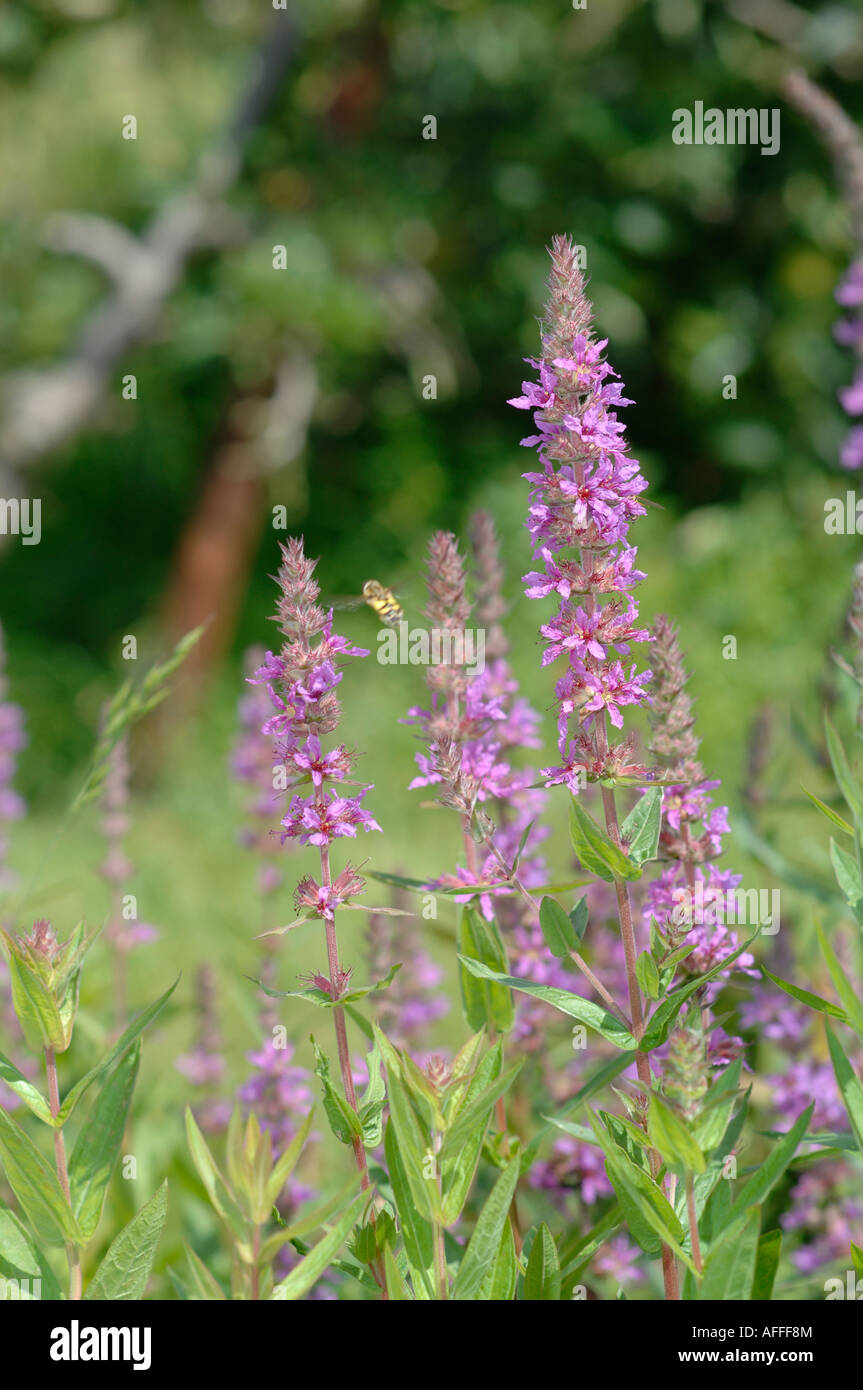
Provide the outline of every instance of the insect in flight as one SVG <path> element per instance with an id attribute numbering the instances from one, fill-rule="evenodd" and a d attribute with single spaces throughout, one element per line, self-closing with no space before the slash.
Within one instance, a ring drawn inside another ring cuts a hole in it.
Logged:
<path id="1" fill-rule="evenodd" d="M 384 587 L 377 580 L 368 580 L 364 583 L 361 595 L 333 599 L 328 602 L 333 608 L 342 609 L 357 608 L 365 604 L 373 610 L 382 624 L 389 627 L 397 627 L 405 618 L 403 607 L 392 590 Z"/>

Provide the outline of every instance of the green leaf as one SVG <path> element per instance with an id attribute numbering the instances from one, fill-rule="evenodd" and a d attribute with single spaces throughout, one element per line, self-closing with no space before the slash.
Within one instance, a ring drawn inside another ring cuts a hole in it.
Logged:
<path id="1" fill-rule="evenodd" d="M 394 1195 L 408 1265 L 415 1296 L 427 1300 L 435 1299 L 434 1268 L 434 1248 L 432 1227 L 418 1211 L 414 1202 L 392 1119 L 387 1124 L 384 1141 L 386 1160 Z"/>
<path id="2" fill-rule="evenodd" d="M 167 1214 L 167 1182 L 163 1182 L 155 1194 L 121 1231 L 109 1247 L 83 1297 L 90 1301 L 139 1301 L 143 1299 L 155 1255 Z"/>
<path id="3" fill-rule="evenodd" d="M 520 1159 L 517 1153 L 501 1172 L 480 1213 L 458 1269 L 451 1295 L 452 1300 L 462 1301 L 475 1299 L 490 1265 L 497 1255 L 504 1227 L 519 1177 Z"/>
<path id="4" fill-rule="evenodd" d="M 426 1162 L 432 1155 L 430 1136 L 422 1132 L 408 1095 L 396 1070 L 387 1064 L 387 1089 L 389 1101 L 390 1121 L 399 1150 L 404 1174 L 418 1212 L 423 1218 L 432 1221 L 440 1216 L 438 1191 L 434 1177 L 425 1178 Z M 399 1204 L 399 1217 L 404 1219 L 404 1211 Z"/>
<path id="5" fill-rule="evenodd" d="M 835 776 L 846 802 L 856 819 L 863 819 L 863 793 L 850 767 L 841 741 L 828 716 L 825 714 L 824 724 L 828 751 Z"/>
<path id="6" fill-rule="evenodd" d="M 588 922 L 589 911 L 586 894 L 578 901 L 569 914 L 570 919 L 577 942 L 581 942 L 584 938 Z"/>
<path id="7" fill-rule="evenodd" d="M 55 998 L 46 985 L 19 955 L 18 951 L 11 948 L 8 952 L 8 967 L 13 1007 L 29 1050 L 38 1054 L 47 1046 L 63 1051 L 66 1045 L 62 1020 Z"/>
<path id="8" fill-rule="evenodd" d="M 388 1296 L 390 1301 L 413 1301 L 404 1279 L 400 1271 L 391 1247 L 387 1245 L 384 1250 L 384 1269 Z"/>
<path id="9" fill-rule="evenodd" d="M 122 1141 L 139 1066 L 141 1045 L 138 1040 L 121 1060 L 100 1092 L 78 1137 L 69 1165 L 69 1177 L 72 1207 L 86 1241 L 95 1233 L 100 1220 L 106 1191 Z"/>
<path id="10" fill-rule="evenodd" d="M 543 896 L 540 907 L 540 924 L 546 945 L 554 956 L 563 960 L 569 958 L 570 952 L 576 948 L 577 938 L 573 924 L 565 910 L 556 900 L 549 896 Z"/>
<path id="11" fill-rule="evenodd" d="M 539 999 L 595 1029 L 601 1036 L 618 1047 L 627 1050 L 634 1050 L 638 1045 L 634 1037 L 620 1020 L 599 1006 L 579 995 L 554 987 L 535 984 L 531 981 L 500 974 L 488 969 L 479 962 L 458 957 L 470 972 L 483 978 L 491 979 Z"/>
<path id="12" fill-rule="evenodd" d="M 649 952 L 645 951 L 640 954 L 636 962 L 636 976 L 639 986 L 644 994 L 653 1001 L 658 1001 L 661 995 L 661 989 L 659 972 L 656 964 Z"/>
<path id="13" fill-rule="evenodd" d="M 284 1186 L 297 1164 L 309 1134 L 314 1112 L 310 1112 L 287 1148 L 275 1164 L 269 1178 L 267 1188 L 267 1197 L 270 1204 L 275 1204 Z"/>
<path id="14" fill-rule="evenodd" d="M 19 1096 L 33 1113 L 46 1124 L 53 1125 L 53 1120 L 48 1103 L 37 1088 L 4 1054 L 0 1053 L 0 1081 Z"/>
<path id="15" fill-rule="evenodd" d="M 849 904 L 853 909 L 863 896 L 863 886 L 857 861 L 837 844 L 831 836 L 830 841 L 830 855 L 837 883 Z"/>
<path id="16" fill-rule="evenodd" d="M 496 1102 L 509 1088 L 521 1069 L 526 1058 L 521 1057 L 500 1076 L 474 1096 L 468 1091 L 465 1101 L 445 1133 L 440 1152 L 441 1158 L 461 1150 L 471 1135 L 484 1133 Z"/>
<path id="17" fill-rule="evenodd" d="M 659 785 L 648 789 L 637 802 L 623 823 L 621 830 L 621 839 L 626 844 L 629 858 L 638 866 L 657 858 L 660 834 L 662 813 L 662 789 Z"/>
<path id="18" fill-rule="evenodd" d="M 618 1147 L 592 1113 L 588 1112 L 591 1126 L 606 1156 L 607 1174 L 617 1196 L 633 1237 L 640 1245 L 644 1239 L 640 1226 L 632 1221 L 634 1214 L 660 1241 L 642 1244 L 649 1254 L 658 1254 L 658 1242 L 666 1244 L 694 1273 L 694 1266 L 690 1257 L 683 1249 L 684 1229 L 662 1190 L 648 1172 L 632 1161 L 622 1148 Z"/>
<path id="19" fill-rule="evenodd" d="M 762 973 L 787 994 L 811 1008 L 845 1022 L 849 1021 L 844 1010 L 813 993 L 792 984 L 778 977 L 761 965 Z"/>
<path id="20" fill-rule="evenodd" d="M 479 1032 L 486 1026 L 498 1033 L 506 1033 L 513 1025 L 516 1014 L 510 989 L 480 979 L 469 971 L 460 968 L 460 984 L 465 1018 L 472 1031 Z M 473 908 L 465 907 L 462 913 L 459 936 L 460 949 L 464 957 L 480 962 L 493 970 L 505 974 L 507 970 L 506 952 L 496 922 L 489 923 Z"/>
<path id="21" fill-rule="evenodd" d="M 850 1251 L 854 1268 L 857 1274 L 863 1275 L 863 1250 L 852 1241 L 850 1243 Z"/>
<path id="22" fill-rule="evenodd" d="M 853 838 L 855 830 L 851 824 L 801 784 L 802 789 L 805 794 L 829 821 L 835 826 Z"/>
<path id="23" fill-rule="evenodd" d="M 184 1245 L 190 1280 L 187 1297 L 191 1301 L 227 1301 L 226 1296 L 218 1282 L 194 1250 L 188 1244 Z"/>
<path id="24" fill-rule="evenodd" d="M 746 1301 L 750 1300 L 758 1253 L 761 1216 L 756 1210 L 747 1221 L 742 1230 L 727 1232 L 710 1254 L 705 1263 L 703 1277 L 696 1295 L 699 1301 Z"/>
<path id="25" fill-rule="evenodd" d="M 30 1235 L 16 1214 L 0 1203 L 0 1279 L 27 1281 L 28 1290 L 19 1289 L 19 1298 L 40 1297 L 45 1300 L 61 1300 L 63 1296 L 56 1279 L 46 1258 L 32 1240 Z M 34 1289 L 34 1281 L 41 1281 L 41 1289 Z"/>
<path id="26" fill-rule="evenodd" d="M 523 1298 L 527 1301 L 560 1301 L 561 1283 L 560 1265 L 556 1247 L 549 1228 L 544 1222 L 540 1227 L 533 1242 L 525 1276 Z"/>
<path id="27" fill-rule="evenodd" d="M 488 1301 L 513 1301 L 515 1294 L 519 1270 L 511 1221 L 505 1221 L 497 1256 L 489 1275 L 483 1284 L 480 1297 Z"/>
<path id="28" fill-rule="evenodd" d="M 650 1095 L 648 1118 L 648 1135 L 653 1146 L 660 1154 L 667 1166 L 695 1173 L 703 1173 L 706 1165 L 703 1153 L 683 1122 L 657 1093 Z"/>
<path id="29" fill-rule="evenodd" d="M 62 1245 L 69 1241 L 82 1244 L 81 1234 L 74 1216 L 67 1203 L 55 1172 L 26 1134 L 0 1106 L 0 1157 L 10 1187 L 33 1228 L 38 1239 L 47 1245 Z"/>
<path id="30" fill-rule="evenodd" d="M 779 1228 L 769 1231 L 759 1238 L 757 1256 L 750 1297 L 752 1301 L 771 1301 L 773 1288 L 781 1254 L 782 1232 Z"/>
<path id="31" fill-rule="evenodd" d="M 819 943 L 835 988 L 847 1015 L 848 1022 L 863 1041 L 863 1009 L 849 980 L 819 922 L 816 921 L 816 930 Z"/>
<path id="32" fill-rule="evenodd" d="M 522 1172 L 525 1172 L 533 1163 L 542 1143 L 549 1135 L 552 1128 L 567 1129 L 567 1123 L 562 1116 L 576 1112 L 580 1106 L 618 1076 L 623 1070 L 632 1065 L 633 1058 L 624 1052 L 603 1064 L 566 1103 L 558 1116 L 542 1116 L 545 1122 L 543 1127 L 534 1137 L 524 1151 Z"/>
<path id="33" fill-rule="evenodd" d="M 643 870 L 625 854 L 598 825 L 580 803 L 579 798 L 574 797 L 570 799 L 569 817 L 571 841 L 581 863 L 585 869 L 606 881 L 639 879 Z"/>
<path id="34" fill-rule="evenodd" d="M 362 1138 L 363 1128 L 359 1115 L 334 1086 L 330 1077 L 330 1064 L 326 1056 L 312 1039 L 315 1056 L 315 1070 L 322 1084 L 324 1110 L 333 1133 L 343 1144 L 350 1144 L 354 1138 Z"/>
<path id="35" fill-rule="evenodd" d="M 364 1192 L 357 1195 L 333 1227 L 327 1233 L 273 1290 L 272 1299 L 278 1301 L 294 1301 L 304 1297 L 326 1270 L 354 1227 L 368 1199 Z"/>
<path id="36" fill-rule="evenodd" d="M 163 1009 L 179 983 L 179 976 L 173 985 L 158 999 L 137 1016 L 106 1055 L 72 1088 L 62 1102 L 55 1124 L 60 1127 L 68 1120 L 80 1100 L 92 1084 L 102 1076 L 127 1050 L 131 1046 Z"/>
<path id="37" fill-rule="evenodd" d="M 814 1107 L 814 1102 L 798 1118 L 793 1127 L 775 1147 L 735 1198 L 728 1212 L 725 1225 L 730 1226 L 745 1217 L 749 1210 L 760 1205 L 787 1168 L 806 1132 Z"/>
<path id="38" fill-rule="evenodd" d="M 838 1085 L 858 1147 L 863 1153 L 863 1088 L 841 1046 L 829 1025 L 825 1024 L 830 1054 Z"/>
<path id="39" fill-rule="evenodd" d="M 640 1047 L 645 1051 L 650 1051 L 664 1043 L 682 1006 L 695 991 L 718 976 L 753 943 L 760 932 L 756 931 L 748 940 L 738 947 L 709 971 L 687 982 L 665 998 L 650 1017 L 641 1040 Z"/>
<path id="40" fill-rule="evenodd" d="M 480 1060 L 464 1092 L 460 1096 L 456 1093 L 454 1102 L 448 1109 L 446 1120 L 447 1130 L 440 1157 L 442 1197 L 441 1218 L 443 1225 L 449 1227 L 458 1220 L 468 1196 L 481 1155 L 486 1129 L 497 1094 L 503 1094 L 499 1084 L 504 1081 L 503 1091 L 510 1083 L 514 1073 L 512 1069 L 503 1081 L 503 1041 L 499 1040 Z M 475 1118 L 472 1127 L 464 1120 L 468 1113 Z M 456 1129 L 456 1141 L 461 1134 L 461 1142 L 452 1141 L 452 1129 Z"/>
<path id="41" fill-rule="evenodd" d="M 187 1107 L 185 1118 L 188 1145 L 194 1164 L 208 1195 L 210 1201 L 217 1214 L 225 1221 L 237 1241 L 245 1241 L 249 1236 L 248 1223 L 234 1195 L 222 1175 L 197 1124 L 191 1109 Z"/>

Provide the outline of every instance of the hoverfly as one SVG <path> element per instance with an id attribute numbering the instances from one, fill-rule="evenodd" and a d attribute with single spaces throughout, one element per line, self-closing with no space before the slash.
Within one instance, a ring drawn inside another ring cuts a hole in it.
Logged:
<path id="1" fill-rule="evenodd" d="M 342 597 L 329 600 L 330 606 L 337 609 L 346 609 L 357 608 L 365 604 L 372 609 L 382 624 L 389 627 L 396 627 L 406 618 L 401 604 L 393 591 L 381 585 L 378 581 L 369 579 L 365 582 L 360 595 L 347 597 Z"/>

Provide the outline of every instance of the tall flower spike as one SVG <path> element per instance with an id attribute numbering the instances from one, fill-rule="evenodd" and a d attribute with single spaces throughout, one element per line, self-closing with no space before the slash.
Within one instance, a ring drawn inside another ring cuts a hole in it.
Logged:
<path id="1" fill-rule="evenodd" d="M 645 576 L 633 566 L 636 552 L 627 542 L 630 522 L 645 511 L 638 498 L 647 485 L 627 448 L 616 409 L 629 404 L 617 375 L 602 356 L 607 340 L 596 341 L 591 328 L 592 314 L 576 252 L 569 238 L 557 237 L 552 241 L 548 299 L 543 320 L 541 359 L 527 359 L 539 374 L 539 382 L 524 382 L 522 395 L 508 402 L 517 408 L 532 410 L 536 431 L 521 443 L 538 450 L 542 471 L 525 474 L 531 486 L 527 525 L 539 568 L 525 576 L 527 597 L 537 598 L 556 593 L 560 601 L 557 616 L 540 630 L 547 643 L 544 665 L 565 657 L 567 666 L 556 687 L 560 765 L 542 770 L 548 785 L 563 782 L 576 794 L 587 780 L 612 779 L 623 774 L 649 780 L 648 770 L 634 764 L 634 741 L 627 737 L 615 746 L 608 742 L 605 715 L 616 729 L 622 729 L 624 707 L 645 703 L 650 671 L 639 672 L 628 660 L 631 643 L 649 640 L 649 633 L 636 625 L 637 606 L 629 591 Z"/>
<path id="2" fill-rule="evenodd" d="M 830 155 L 851 216 L 853 236 L 857 244 L 857 254 L 836 289 L 836 301 L 851 313 L 835 325 L 834 334 L 839 343 L 854 350 L 858 363 L 852 383 L 839 391 L 838 396 L 844 410 L 852 418 L 863 415 L 863 315 L 860 311 L 863 304 L 863 138 L 858 127 L 834 98 L 800 71 L 794 71 L 785 78 L 785 92 L 791 102 L 814 127 Z M 843 468 L 854 471 L 863 468 L 863 423 L 851 427 L 840 449 L 840 463 Z"/>

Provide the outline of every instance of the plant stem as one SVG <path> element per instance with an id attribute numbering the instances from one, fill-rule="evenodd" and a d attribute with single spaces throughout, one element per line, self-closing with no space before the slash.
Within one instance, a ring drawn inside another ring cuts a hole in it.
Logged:
<path id="1" fill-rule="evenodd" d="M 686 1189 L 686 1196 L 693 1260 L 696 1269 L 699 1275 L 702 1273 L 703 1267 L 698 1229 L 695 1203 L 694 1182 L 693 1174 L 687 1170 L 685 1179 Z"/>
<path id="2" fill-rule="evenodd" d="M 345 1099 L 354 1111 L 358 1109 L 355 1089 L 353 1081 L 344 1009 L 338 1004 L 332 1010 L 333 1014 L 340 1068 Z M 340 968 L 335 920 L 334 916 L 325 920 L 326 943 L 332 998 L 338 998 Z M 355 1160 L 363 1190 L 370 1190 L 370 1182 L 364 1142 L 361 1136 L 353 1136 L 351 1141 Z M 328 845 L 324 844 L 320 848 L 322 885 L 328 888 L 331 884 Z M 381 1289 L 384 1300 L 388 1298 L 386 1283 L 379 1259 L 370 1265 L 372 1274 Z M 372 1210 L 368 1218 L 373 1228 L 376 1221 Z"/>
<path id="3" fill-rule="evenodd" d="M 628 887 L 624 881 L 615 879 L 615 884 L 624 954 L 633 1035 L 640 1041 L 644 1031 L 644 1021 L 639 988 L 636 973 L 636 945 Z M 663 1243 L 661 1249 L 661 1257 L 666 1300 L 680 1300 L 679 1278 L 672 1251 Z M 602 787 L 602 798 L 608 834 L 618 847 L 622 845 L 613 789 Z M 636 1051 L 637 1074 L 646 1097 L 651 1093 L 652 1076 L 648 1051 Z M 652 1177 L 656 1180 L 661 1168 L 661 1156 L 653 1149 L 649 1149 L 649 1155 Z M 598 724 L 597 739 L 604 745 L 606 736 L 604 721 Z"/>
<path id="4" fill-rule="evenodd" d="M 69 1274 L 69 1300 L 78 1302 L 82 1297 L 82 1270 L 79 1250 L 73 1242 L 66 1242 L 66 1251 Z M 54 1128 L 54 1137 L 55 1159 L 59 1183 L 67 1204 L 71 1211 L 71 1199 L 64 1139 L 62 1128 Z M 56 1118 L 60 1109 L 59 1091 L 55 1048 L 45 1047 L 45 1061 L 49 1095 L 49 1101 L 52 1118 Z"/>

